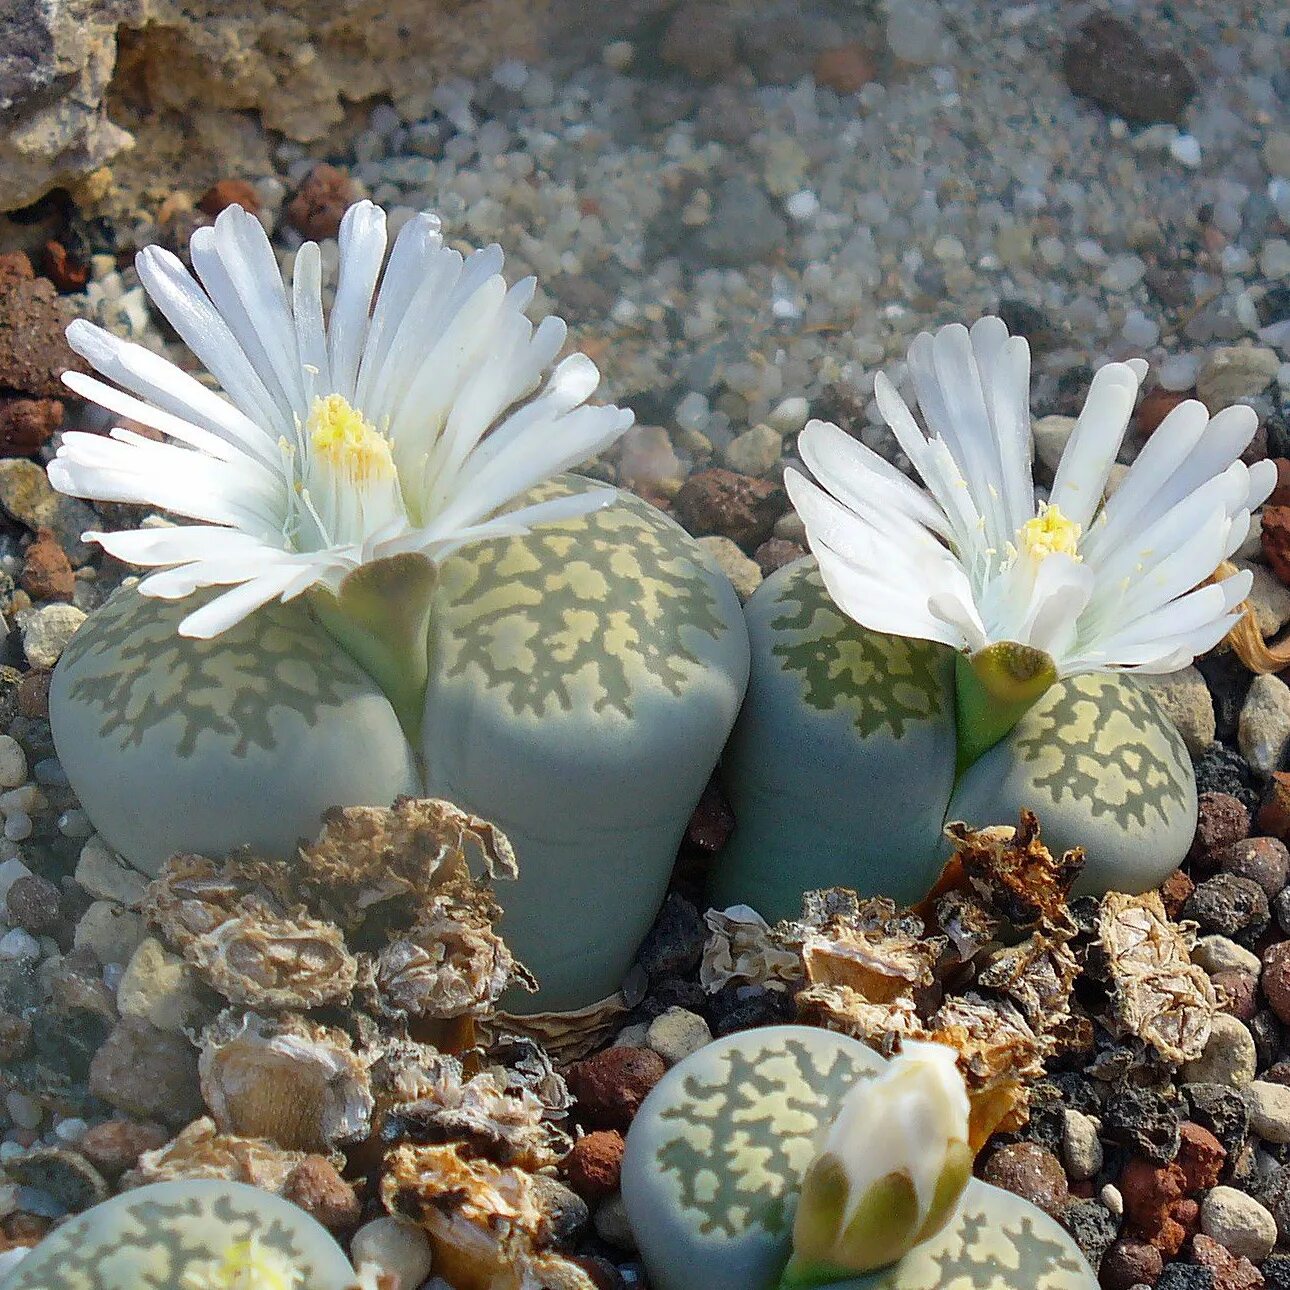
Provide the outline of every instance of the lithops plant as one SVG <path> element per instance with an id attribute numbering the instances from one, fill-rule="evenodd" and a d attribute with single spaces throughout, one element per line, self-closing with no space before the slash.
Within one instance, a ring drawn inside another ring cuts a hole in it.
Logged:
<path id="1" fill-rule="evenodd" d="M 684 826 L 733 723 L 748 675 L 747 634 L 735 592 L 707 554 L 673 522 L 645 503 L 562 472 L 609 446 L 632 420 L 619 408 L 587 406 L 599 373 L 579 354 L 548 368 L 566 338 L 560 320 L 527 321 L 533 280 L 506 289 L 497 246 L 464 258 L 444 245 L 432 215 L 404 224 L 383 274 L 385 215 L 365 201 L 343 219 L 336 299 L 324 324 L 319 248 L 307 242 L 285 287 L 259 221 L 233 206 L 192 240 L 193 279 L 174 256 L 154 246 L 139 256 L 139 275 L 154 301 L 224 389 L 219 395 L 155 356 L 80 321 L 69 330 L 70 343 L 115 385 L 69 373 L 72 390 L 165 435 L 161 443 L 128 431 L 66 435 L 49 475 L 60 490 L 99 500 L 141 502 L 196 522 L 93 535 L 112 555 L 154 570 L 93 615 L 62 657 L 51 684 L 50 715 L 61 759 L 96 829 L 129 860 L 151 874 L 175 851 L 219 854 L 246 842 L 265 854 L 290 855 L 328 805 L 387 805 L 399 794 L 443 796 L 503 825 L 520 859 L 521 883 L 506 896 L 505 934 L 543 986 L 530 1008 L 580 1008 L 615 991 L 658 907 Z"/>
<path id="2" fill-rule="evenodd" d="M 1258 425 L 1252 409 L 1238 405 L 1210 417 L 1202 403 L 1185 401 L 1158 428 L 1110 498 L 1102 498 L 1146 368 L 1139 360 L 1108 364 L 1097 373 L 1045 500 L 1037 501 L 1031 470 L 1028 347 L 996 318 L 916 337 L 907 359 L 926 433 L 883 374 L 875 382 L 877 405 L 926 489 L 833 425 L 812 421 L 798 443 L 818 485 L 791 469 L 785 481 L 814 555 L 768 579 L 746 605 L 753 654 L 749 693 L 722 771 L 739 822 L 717 879 L 713 904 L 749 903 L 769 918 L 789 916 L 805 888 L 840 884 L 911 901 L 926 892 L 946 854 L 940 836 L 947 821 L 1004 822 L 1024 807 L 1040 812 L 1054 847 L 1088 846 L 1084 889 L 1142 891 L 1156 885 L 1184 856 L 1195 825 L 1196 783 L 1182 740 L 1131 673 L 1172 672 L 1216 644 L 1239 619 L 1251 575 L 1222 576 L 1221 565 L 1248 532 L 1249 518 L 1276 481 L 1271 462 L 1247 467 L 1239 458 Z"/>
<path id="3" fill-rule="evenodd" d="M 123 1193 L 75 1217 L 52 1232 L 0 1284 L 0 1290 L 195 1290 L 349 1290 L 357 1276 L 339 1245 L 321 1225 L 297 1206 L 252 1186 L 224 1181 L 201 1180 L 158 1183 Z"/>
<path id="4" fill-rule="evenodd" d="M 1052 1220 L 1021 1198 L 969 1179 L 971 1152 L 966 1145 L 967 1099 L 951 1050 L 911 1043 L 909 1057 L 888 1061 L 855 1039 L 808 1027 L 780 1026 L 739 1033 L 711 1043 L 674 1067 L 647 1097 L 628 1134 L 621 1186 L 632 1229 L 653 1284 L 661 1290 L 688 1290 L 699 1283 L 720 1290 L 780 1290 L 809 1285 L 925 1290 L 948 1285 L 996 1290 L 1092 1290 L 1097 1282 L 1071 1238 Z"/>

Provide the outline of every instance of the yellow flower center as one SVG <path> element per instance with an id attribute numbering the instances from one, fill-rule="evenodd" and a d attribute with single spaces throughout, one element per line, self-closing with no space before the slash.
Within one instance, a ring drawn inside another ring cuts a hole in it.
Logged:
<path id="1" fill-rule="evenodd" d="M 389 441 L 373 426 L 342 395 L 332 394 L 315 400 L 306 425 L 312 451 L 338 473 L 361 482 L 383 478 L 393 478 L 396 473 Z"/>
<path id="2" fill-rule="evenodd" d="M 1036 560 L 1041 560 L 1047 556 L 1061 553 L 1079 562 L 1078 545 L 1082 530 L 1081 526 L 1065 517 L 1057 505 L 1048 504 L 1043 506 L 1038 516 L 1025 523 L 1020 530 L 1019 537 L 1022 551 Z"/>
<path id="3" fill-rule="evenodd" d="M 253 1239 L 230 1244 L 219 1259 L 212 1260 L 188 1274 L 185 1280 L 186 1290 L 298 1290 L 300 1274 L 281 1254 L 260 1247 Z"/>

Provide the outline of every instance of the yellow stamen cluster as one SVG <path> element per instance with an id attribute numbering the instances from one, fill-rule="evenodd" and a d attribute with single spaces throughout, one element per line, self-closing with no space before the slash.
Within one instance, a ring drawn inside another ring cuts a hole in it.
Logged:
<path id="1" fill-rule="evenodd" d="M 1064 554 L 1079 562 L 1078 545 L 1081 534 L 1081 525 L 1066 518 L 1057 505 L 1048 504 L 1042 507 L 1039 515 L 1025 523 L 1019 531 L 1021 550 L 1037 561 L 1053 554 Z"/>
<path id="2" fill-rule="evenodd" d="M 234 1242 L 226 1248 L 221 1257 L 212 1260 L 189 1272 L 184 1281 L 185 1290 L 300 1290 L 300 1272 L 291 1266 L 283 1255 L 259 1246 L 254 1239 Z"/>
<path id="3" fill-rule="evenodd" d="M 374 427 L 342 395 L 332 394 L 315 400 L 306 425 L 311 450 L 317 456 L 326 460 L 333 470 L 361 482 L 396 475 L 389 441 Z"/>

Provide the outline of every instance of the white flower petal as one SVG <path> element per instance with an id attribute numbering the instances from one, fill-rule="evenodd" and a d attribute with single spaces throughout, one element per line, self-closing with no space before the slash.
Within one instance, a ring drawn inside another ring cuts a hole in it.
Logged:
<path id="1" fill-rule="evenodd" d="M 368 330 L 371 306 L 386 248 L 385 213 L 370 202 L 362 201 L 349 208 L 342 220 L 339 232 L 340 270 L 335 297 L 328 323 L 328 343 L 332 390 L 351 402 L 355 401 L 355 383 Z"/>

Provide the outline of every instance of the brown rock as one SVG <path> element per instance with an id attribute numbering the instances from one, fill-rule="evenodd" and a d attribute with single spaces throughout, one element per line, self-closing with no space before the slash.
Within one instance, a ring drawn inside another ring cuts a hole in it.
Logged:
<path id="1" fill-rule="evenodd" d="M 1105 1254 L 1099 1269 L 1099 1280 L 1102 1290 L 1129 1290 L 1138 1285 L 1154 1285 L 1163 1268 L 1163 1257 L 1156 1248 L 1146 1243 L 1127 1238 L 1116 1241 Z"/>
<path id="2" fill-rule="evenodd" d="M 786 539 L 772 537 L 757 548 L 753 557 L 761 570 L 764 577 L 768 577 L 777 570 L 805 556 L 807 552 L 804 548 L 796 543 Z"/>
<path id="3" fill-rule="evenodd" d="M 1196 90 L 1196 82 L 1182 57 L 1171 49 L 1148 44 L 1131 23 L 1107 13 L 1097 13 L 1084 21 L 1068 42 L 1063 55 L 1063 70 L 1069 89 L 1130 122 L 1148 124 L 1155 122 L 1179 122 L 1184 109 Z"/>
<path id="4" fill-rule="evenodd" d="M 1272 459 L 1277 468 L 1277 482 L 1272 492 L 1267 499 L 1267 504 L 1280 506 L 1290 504 L 1290 459 L 1281 457 Z"/>
<path id="5" fill-rule="evenodd" d="M 626 1290 L 627 1283 L 614 1265 L 604 1258 L 590 1255 L 567 1256 L 567 1261 L 585 1273 L 596 1290 Z"/>
<path id="6" fill-rule="evenodd" d="M 1145 435 L 1153 433 L 1172 410 L 1192 395 L 1186 393 L 1170 391 L 1157 387 L 1149 392 L 1139 405 L 1135 414 L 1135 424 L 1139 432 Z"/>
<path id="7" fill-rule="evenodd" d="M 45 934 L 57 926 L 60 916 L 59 889 L 45 877 L 35 874 L 26 874 L 13 882 L 7 894 L 7 908 L 13 922 L 35 935 Z"/>
<path id="8" fill-rule="evenodd" d="M 1211 975 L 1211 982 L 1215 990 L 1220 1008 L 1224 1011 L 1244 1022 L 1251 1021 L 1259 1010 L 1258 981 L 1252 974 L 1238 970 L 1224 970 Z"/>
<path id="9" fill-rule="evenodd" d="M 1181 870 L 1174 870 L 1159 887 L 1161 899 L 1168 917 L 1175 920 L 1180 916 L 1182 909 L 1194 890 L 1195 885 L 1191 878 Z"/>
<path id="10" fill-rule="evenodd" d="M 1214 1279 L 1214 1290 L 1263 1290 L 1264 1278 L 1255 1266 L 1245 1257 L 1236 1255 L 1211 1238 L 1203 1234 L 1197 1234 L 1192 1241 L 1192 1263 L 1211 1269 Z"/>
<path id="11" fill-rule="evenodd" d="M 77 1144 L 77 1149 L 106 1177 L 114 1179 L 135 1166 L 144 1152 L 158 1149 L 170 1140 L 171 1133 L 160 1124 L 121 1119 L 112 1119 L 90 1127 Z"/>
<path id="12" fill-rule="evenodd" d="M 1175 1163 L 1157 1166 L 1141 1157 L 1134 1157 L 1125 1166 L 1118 1181 L 1130 1233 L 1152 1245 L 1167 1257 L 1175 1256 L 1198 1219 L 1198 1207 L 1186 1198 L 1187 1180 L 1183 1169 Z"/>
<path id="13" fill-rule="evenodd" d="M 562 1169 L 572 1188 L 589 1203 L 594 1203 L 618 1190 L 621 1166 L 625 1144 L 622 1135 L 615 1131 L 595 1131 L 579 1139 L 562 1163 Z"/>
<path id="14" fill-rule="evenodd" d="M 334 1231 L 355 1227 L 361 1217 L 362 1209 L 352 1187 L 344 1181 L 330 1161 L 319 1155 L 311 1155 L 297 1165 L 286 1178 L 282 1193 L 283 1197 L 303 1209 L 324 1226 Z"/>
<path id="15" fill-rule="evenodd" d="M 1261 981 L 1263 992 L 1271 1008 L 1282 1021 L 1290 1021 L 1290 940 L 1270 945 L 1262 954 L 1263 970 Z"/>
<path id="16" fill-rule="evenodd" d="M 1290 506 L 1265 506 L 1262 513 L 1261 542 L 1265 558 L 1275 574 L 1285 584 L 1290 585 Z"/>
<path id="17" fill-rule="evenodd" d="M 45 242 L 41 254 L 41 270 L 62 293 L 80 292 L 89 280 L 89 265 L 72 256 L 61 242 L 52 239 Z"/>
<path id="18" fill-rule="evenodd" d="M 57 400 L 64 390 L 59 375 L 69 368 L 86 370 L 67 344 L 64 331 L 73 316 L 49 279 L 36 277 L 26 255 L 12 254 L 0 257 L 0 390 L 34 399 Z"/>
<path id="19" fill-rule="evenodd" d="M 699 80 L 718 80 L 733 72 L 737 64 L 737 29 L 731 13 L 724 4 L 696 3 L 689 0 L 679 6 L 667 24 L 660 46 L 662 60 Z"/>
<path id="20" fill-rule="evenodd" d="M 816 82 L 841 94 L 853 94 L 875 78 L 875 66 L 872 54 L 867 47 L 858 42 L 849 42 L 822 51 L 816 59 L 813 70 Z"/>
<path id="21" fill-rule="evenodd" d="M 626 1130 L 645 1098 L 666 1072 L 666 1067 L 661 1057 L 650 1049 L 625 1046 L 607 1049 L 573 1065 L 568 1072 L 568 1085 L 577 1099 L 584 1118 L 598 1128 Z"/>
<path id="22" fill-rule="evenodd" d="M 1231 794 L 1215 791 L 1205 791 L 1198 796 L 1198 820 L 1188 860 L 1209 871 L 1217 866 L 1217 853 L 1248 836 L 1250 831 L 1250 814 L 1244 804 Z"/>
<path id="23" fill-rule="evenodd" d="M 754 550 L 770 537 L 775 522 L 787 507 L 787 494 L 781 485 L 771 480 L 754 479 L 718 466 L 689 476 L 674 498 L 673 511 L 680 523 L 694 536 L 719 535 L 728 537 L 745 549 Z"/>
<path id="24" fill-rule="evenodd" d="M 1264 891 L 1270 900 L 1275 898 L 1286 884 L 1290 871 L 1290 851 L 1283 842 L 1274 837 L 1261 836 L 1242 839 L 1221 849 L 1214 856 L 1221 871 L 1256 882 Z"/>
<path id="25" fill-rule="evenodd" d="M 0 454 L 11 456 L 31 454 L 39 450 L 62 424 L 65 405 L 57 398 L 11 397 L 0 400 Z"/>
<path id="26" fill-rule="evenodd" d="M 1183 1121 L 1180 1126 L 1180 1146 L 1175 1162 L 1184 1173 L 1186 1191 L 1192 1195 L 1205 1191 L 1217 1184 L 1227 1159 L 1227 1152 L 1214 1134 L 1200 1125 L 1190 1121 Z"/>
<path id="27" fill-rule="evenodd" d="M 229 206 L 237 205 L 252 214 L 258 214 L 261 208 L 261 202 L 254 186 L 248 180 L 232 178 L 218 181 L 202 195 L 198 203 L 198 209 L 209 216 L 216 216 Z"/>
<path id="28" fill-rule="evenodd" d="M 161 1031 L 139 1017 L 126 1017 L 118 1022 L 91 1062 L 89 1078 L 90 1091 L 110 1105 L 136 1117 L 179 1126 L 187 1123 L 201 1113 L 202 1104 L 198 1089 L 197 1052 L 185 1036 Z"/>
<path id="29" fill-rule="evenodd" d="M 29 1049 L 32 1036 L 32 1025 L 28 1019 L 19 1015 L 5 1011 L 0 1011 L 0 1067 L 7 1066 L 25 1056 Z"/>
<path id="30" fill-rule="evenodd" d="M 17 704 L 20 715 L 35 720 L 47 720 L 49 713 L 48 695 L 52 673 L 51 669 L 34 669 L 22 675 L 17 687 Z"/>
<path id="31" fill-rule="evenodd" d="M 25 553 L 20 585 L 34 600 L 59 601 L 71 601 L 75 586 L 75 576 L 69 559 L 49 528 L 38 529 L 37 538 L 29 545 Z"/>
<path id="32" fill-rule="evenodd" d="M 1069 1189 L 1064 1167 L 1053 1153 L 1031 1142 L 1021 1142 L 1003 1146 L 990 1157 L 982 1173 L 984 1181 L 1020 1196 L 1056 1217 L 1069 1200 Z"/>
<path id="33" fill-rule="evenodd" d="M 1257 826 L 1261 832 L 1278 838 L 1285 843 L 1290 836 L 1290 772 L 1275 771 L 1273 775 L 1266 794 L 1260 806 L 1257 817 Z"/>
<path id="34" fill-rule="evenodd" d="M 310 171 L 300 188 L 287 206 L 286 215 L 291 226 L 308 238 L 318 240 L 336 236 L 345 210 L 357 199 L 357 188 L 347 173 L 322 162 Z"/>

